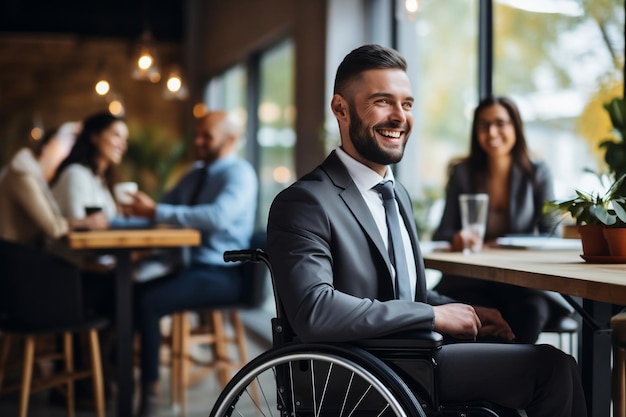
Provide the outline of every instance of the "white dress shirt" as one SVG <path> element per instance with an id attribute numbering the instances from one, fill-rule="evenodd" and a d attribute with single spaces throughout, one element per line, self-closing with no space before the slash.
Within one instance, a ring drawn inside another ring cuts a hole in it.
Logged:
<path id="1" fill-rule="evenodd" d="M 373 170 L 354 159 L 341 148 L 337 148 L 336 153 L 339 158 L 346 168 L 349 174 L 362 195 L 375 221 L 386 247 L 388 248 L 388 231 L 385 210 L 382 199 L 379 193 L 371 188 L 382 182 L 390 180 L 395 184 L 395 180 L 391 169 L 387 168 L 385 176 L 382 177 Z M 400 226 L 404 248 L 408 264 L 409 278 L 412 299 L 414 299 L 417 279 L 417 274 L 415 260 L 409 234 L 403 221 Z M 394 200 L 395 209 L 398 210 L 397 201 Z M 395 275 L 391 281 L 395 288 Z M 402 219 L 402 217 L 398 211 L 398 218 Z"/>

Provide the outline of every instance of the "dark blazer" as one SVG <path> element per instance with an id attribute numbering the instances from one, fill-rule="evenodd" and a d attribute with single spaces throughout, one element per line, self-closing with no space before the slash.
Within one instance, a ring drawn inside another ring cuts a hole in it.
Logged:
<path id="1" fill-rule="evenodd" d="M 333 151 L 320 166 L 280 193 L 275 199 L 270 210 L 268 225 L 268 251 L 278 292 L 291 326 L 297 335 L 304 341 L 340 342 L 380 336 L 398 331 L 413 329 L 432 329 L 434 318 L 432 307 L 428 304 L 423 262 L 418 242 L 410 198 L 405 188 L 396 181 L 396 189 L 400 211 L 409 232 L 416 261 L 417 277 L 416 302 L 392 300 L 391 266 L 387 250 L 368 207 L 345 167 Z M 429 293 L 429 302 L 436 304 L 450 302 L 449 298 Z"/>
<path id="2" fill-rule="evenodd" d="M 534 183 L 517 164 L 512 167 L 510 182 L 509 229 L 509 234 L 530 234 L 534 233 L 547 234 L 555 234 L 558 219 L 552 215 L 543 215 L 543 206 L 545 201 L 554 199 L 553 183 L 551 174 L 547 165 L 542 162 L 532 162 L 536 179 Z M 473 174 L 467 162 L 463 161 L 452 167 L 446 190 L 446 202 L 440 225 L 433 235 L 433 240 L 442 240 L 451 241 L 453 237 L 461 228 L 461 220 L 458 196 L 464 193 L 470 193 L 487 192 L 486 186 L 475 185 Z"/>

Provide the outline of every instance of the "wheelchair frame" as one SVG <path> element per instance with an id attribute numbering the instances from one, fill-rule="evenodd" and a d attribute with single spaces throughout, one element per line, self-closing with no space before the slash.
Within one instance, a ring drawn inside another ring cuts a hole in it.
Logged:
<path id="1" fill-rule="evenodd" d="M 432 354 L 443 345 L 443 338 L 439 333 L 424 331 L 403 332 L 382 338 L 364 340 L 349 344 L 301 343 L 290 328 L 277 292 L 268 256 L 261 248 L 224 252 L 225 262 L 264 262 L 270 273 L 276 308 L 276 317 L 272 319 L 273 348 L 263 353 L 244 366 L 231 380 L 220 394 L 213 407 L 209 417 L 242 416 L 272 416 L 278 413 L 281 417 L 364 416 L 432 417 L 455 416 L 463 417 L 478 416 L 501 417 L 520 416 L 516 411 L 502 409 L 485 402 L 466 404 L 440 404 L 436 389 L 438 385 L 437 364 Z"/>

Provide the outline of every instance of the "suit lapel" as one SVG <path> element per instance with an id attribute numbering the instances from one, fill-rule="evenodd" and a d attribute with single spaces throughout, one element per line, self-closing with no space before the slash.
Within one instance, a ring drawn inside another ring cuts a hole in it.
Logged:
<path id="1" fill-rule="evenodd" d="M 391 261 L 388 253 L 376 224 L 367 205 L 363 199 L 360 192 L 352 180 L 344 165 L 333 151 L 323 163 L 321 166 L 338 189 L 338 193 L 354 217 L 385 260 L 391 277 L 392 272 Z"/>
<path id="2" fill-rule="evenodd" d="M 366 203 L 363 199 L 360 192 L 352 180 L 344 165 L 333 151 L 321 166 L 338 189 L 338 193 L 348 208 L 385 261 L 389 272 L 389 283 L 391 283 L 392 267 L 390 258 L 379 231 Z M 425 271 L 415 224 L 412 213 L 412 205 L 406 189 L 399 184 L 397 192 L 400 212 L 410 235 L 416 265 L 417 279 L 415 301 L 426 302 Z"/>

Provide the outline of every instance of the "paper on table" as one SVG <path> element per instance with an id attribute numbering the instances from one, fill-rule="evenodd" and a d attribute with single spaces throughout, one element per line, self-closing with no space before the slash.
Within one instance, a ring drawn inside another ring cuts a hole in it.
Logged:
<path id="1" fill-rule="evenodd" d="M 582 247 L 580 239 L 567 239 L 555 237 L 537 236 L 508 236 L 496 239 L 496 246 L 502 248 L 525 249 L 542 249 L 565 250 L 571 250 L 582 249 Z"/>

